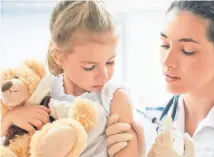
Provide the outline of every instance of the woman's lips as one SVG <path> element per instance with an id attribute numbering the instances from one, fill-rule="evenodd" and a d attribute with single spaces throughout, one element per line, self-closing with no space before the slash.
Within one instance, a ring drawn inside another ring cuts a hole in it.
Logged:
<path id="1" fill-rule="evenodd" d="M 93 88 L 95 88 L 99 89 L 103 88 L 103 85 L 96 85 L 98 86 L 93 86 Z"/>
<path id="2" fill-rule="evenodd" d="M 166 81 L 169 82 L 174 82 L 180 80 L 180 78 L 166 73 L 164 75 Z"/>

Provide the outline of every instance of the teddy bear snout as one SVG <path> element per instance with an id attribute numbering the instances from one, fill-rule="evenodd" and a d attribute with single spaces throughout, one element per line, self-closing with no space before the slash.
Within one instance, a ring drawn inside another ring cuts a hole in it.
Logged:
<path id="1" fill-rule="evenodd" d="M 1 92 L 4 92 L 10 89 L 13 85 L 12 81 L 8 81 L 4 83 L 3 84 L 1 88 Z"/>

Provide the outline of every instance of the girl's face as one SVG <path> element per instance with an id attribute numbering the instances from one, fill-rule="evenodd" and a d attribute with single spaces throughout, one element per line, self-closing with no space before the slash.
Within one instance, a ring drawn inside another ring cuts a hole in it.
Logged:
<path id="1" fill-rule="evenodd" d="M 208 40 L 207 33 L 208 21 L 198 16 L 196 16 L 191 13 L 186 11 L 181 11 L 173 10 L 168 13 L 167 12 L 166 21 L 160 35 L 162 41 L 161 46 L 161 53 L 160 58 L 165 79 L 166 86 L 169 92 L 176 94 L 183 94 L 196 91 L 201 88 L 207 85 L 210 81 L 214 79 L 214 43 Z"/>
<path id="2" fill-rule="evenodd" d="M 65 79 L 67 79 L 67 82 L 71 82 L 81 89 L 88 91 L 96 91 L 101 90 L 105 83 L 107 83 L 112 77 L 114 71 L 114 67 L 116 54 L 116 46 L 117 40 L 116 36 L 112 33 L 100 33 L 94 34 L 87 32 L 82 31 L 78 31 L 73 34 L 72 39 L 72 44 L 71 53 L 61 56 L 62 66 L 64 70 Z"/>

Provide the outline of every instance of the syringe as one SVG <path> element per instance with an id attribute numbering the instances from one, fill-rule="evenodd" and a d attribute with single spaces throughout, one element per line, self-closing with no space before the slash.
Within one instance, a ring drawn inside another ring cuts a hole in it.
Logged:
<path id="1" fill-rule="evenodd" d="M 182 134 L 173 129 L 172 131 L 173 137 L 173 144 L 176 151 L 179 155 L 183 155 L 184 151 L 184 143 Z M 151 117 L 146 114 L 147 113 L 142 111 L 138 109 L 137 109 L 130 105 L 132 108 L 145 118 L 149 120 L 154 124 L 156 124 L 162 131 L 163 125 L 160 120 L 155 117 Z"/>
<path id="2" fill-rule="evenodd" d="M 157 125 L 159 129 L 160 128 L 162 131 L 163 126 L 162 122 L 157 118 L 155 117 L 151 117 L 146 114 L 147 113 L 142 111 L 138 109 L 137 109 L 130 105 L 132 108 L 145 118 L 151 121 L 152 123 Z M 180 139 L 182 139 L 182 138 L 181 134 L 173 129 L 172 131 L 174 136 L 175 136 Z"/>
<path id="3" fill-rule="evenodd" d="M 163 125 L 162 124 L 160 121 L 161 120 L 159 120 L 155 117 L 151 117 L 146 114 L 147 113 L 142 111 L 138 109 L 137 109 L 132 106 L 131 105 L 132 108 L 145 118 L 149 120 L 154 124 L 155 124 L 160 128 L 162 128 Z"/>

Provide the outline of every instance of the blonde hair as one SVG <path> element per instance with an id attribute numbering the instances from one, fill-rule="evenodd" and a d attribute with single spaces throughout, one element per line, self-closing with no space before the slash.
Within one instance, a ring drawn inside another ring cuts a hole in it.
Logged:
<path id="1" fill-rule="evenodd" d="M 49 45 L 47 57 L 48 66 L 49 70 L 52 74 L 57 75 L 63 73 L 63 68 L 55 62 L 52 56 L 53 51 L 57 49 L 65 52 L 71 49 L 71 38 L 74 32 L 82 29 L 92 33 L 109 32 L 114 31 L 114 26 L 111 14 L 108 11 L 104 6 L 103 1 L 93 0 L 75 0 L 73 1 L 62 1 L 58 2 L 54 9 L 51 17 L 50 26 L 51 39 Z"/>

